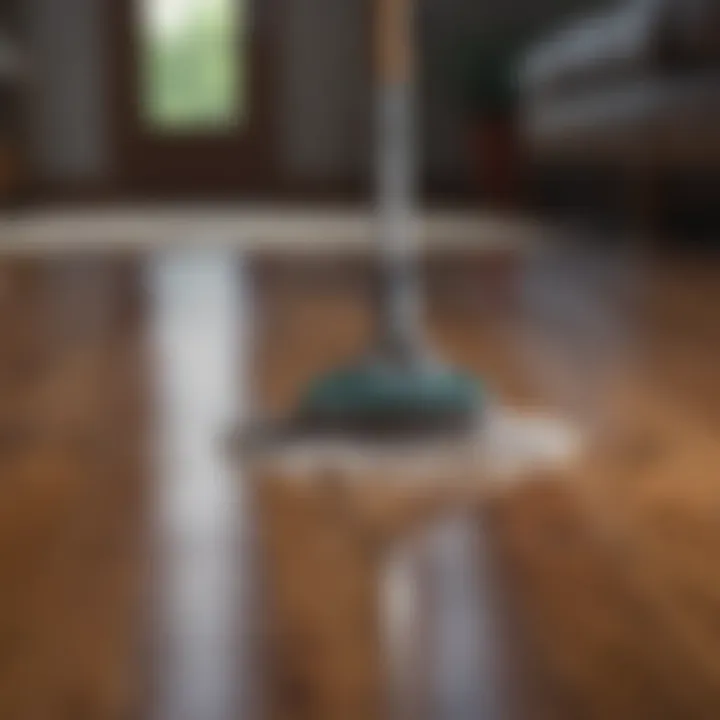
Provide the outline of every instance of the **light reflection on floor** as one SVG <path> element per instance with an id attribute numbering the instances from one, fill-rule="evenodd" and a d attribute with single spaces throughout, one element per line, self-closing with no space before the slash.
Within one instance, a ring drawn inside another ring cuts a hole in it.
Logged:
<path id="1" fill-rule="evenodd" d="M 241 269 L 230 254 L 186 254 L 158 256 L 147 274 L 154 305 L 153 319 L 158 395 L 157 433 L 159 449 L 156 499 L 159 634 L 156 686 L 157 716 L 162 720 L 220 720 L 232 716 L 237 701 L 238 681 L 246 676 L 239 672 L 242 629 L 243 580 L 241 559 L 244 515 L 240 487 L 226 456 L 222 453 L 220 439 L 244 409 L 243 374 L 245 327 L 243 314 Z"/>

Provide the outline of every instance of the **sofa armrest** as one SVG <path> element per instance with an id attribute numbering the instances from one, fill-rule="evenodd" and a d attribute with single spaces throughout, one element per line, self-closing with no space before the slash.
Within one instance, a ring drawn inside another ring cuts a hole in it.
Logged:
<path id="1" fill-rule="evenodd" d="M 716 0 L 634 0 L 615 7 L 611 10 L 587 15 L 568 24 L 531 49 L 522 61 L 519 71 L 521 92 L 526 100 L 543 99 L 551 96 L 572 94 L 580 88 L 584 90 L 601 89 L 616 81 L 624 81 L 633 76 L 640 77 L 652 73 L 669 74 L 689 70 L 696 71 L 720 66 L 720 2 Z"/>
<path id="2" fill-rule="evenodd" d="M 531 49 L 522 62 L 519 73 L 521 92 L 527 98 L 568 93 L 597 79 L 607 82 L 610 78 L 625 76 L 629 73 L 646 73 L 655 62 L 658 46 L 659 29 L 664 20 L 659 0 L 621 4 L 611 10 L 584 16 L 566 25 Z"/>

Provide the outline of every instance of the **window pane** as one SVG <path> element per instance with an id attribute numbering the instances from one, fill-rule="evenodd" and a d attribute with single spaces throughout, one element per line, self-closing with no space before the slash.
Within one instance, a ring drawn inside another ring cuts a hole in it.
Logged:
<path id="1" fill-rule="evenodd" d="M 141 58 L 142 112 L 145 121 L 154 128 L 172 132 L 226 130 L 242 121 L 245 113 L 244 96 L 245 69 L 244 64 L 243 0 L 142 0 L 142 40 Z"/>

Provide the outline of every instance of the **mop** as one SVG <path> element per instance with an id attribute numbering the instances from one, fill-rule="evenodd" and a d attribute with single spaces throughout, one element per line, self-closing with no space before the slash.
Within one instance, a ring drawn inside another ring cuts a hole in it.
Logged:
<path id="1" fill-rule="evenodd" d="M 416 235 L 414 202 L 416 174 L 415 125 L 414 118 L 413 0 L 377 0 L 376 9 L 378 105 L 377 110 L 378 157 L 377 167 L 378 219 L 378 286 L 376 295 L 375 340 L 373 349 L 355 363 L 325 375 L 314 382 L 301 400 L 291 425 L 302 431 L 383 436 L 454 433 L 476 429 L 486 403 L 483 388 L 478 379 L 443 366 L 427 346 L 423 333 L 423 296 L 419 266 L 419 243 Z"/>

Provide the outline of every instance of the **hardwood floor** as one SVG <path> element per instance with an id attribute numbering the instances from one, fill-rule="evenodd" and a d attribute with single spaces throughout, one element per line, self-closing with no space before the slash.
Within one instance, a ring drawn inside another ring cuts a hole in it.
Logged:
<path id="1" fill-rule="evenodd" d="M 264 602 L 255 553 L 257 522 L 220 440 L 232 421 L 262 407 L 278 413 L 289 405 L 302 381 L 364 345 L 370 318 L 353 279 L 323 285 L 323 274 L 281 273 L 222 251 L 169 251 L 164 254 L 86 254 L 0 259 L 0 717 L 15 720 L 260 718 L 274 690 L 263 640 Z M 540 254 L 516 274 L 476 269 L 484 284 L 452 282 L 456 270 L 429 273 L 431 334 L 450 358 L 490 378 L 493 390 L 507 402 L 548 406 L 565 413 L 593 434 L 591 446 L 571 479 L 542 476 L 509 487 L 489 501 L 476 522 L 492 567 L 491 575 L 511 621 L 514 714 L 524 718 L 713 718 L 720 715 L 720 582 L 715 568 L 720 544 L 720 267 L 714 262 L 656 261 L 643 267 L 629 260 L 562 251 Z M 503 719 L 511 711 L 467 692 L 462 709 L 447 698 L 455 685 L 430 662 L 436 674 L 419 717 L 478 717 L 473 708 Z M 458 633 L 449 616 L 472 617 L 450 596 L 436 596 L 432 652 L 486 672 L 495 656 L 456 653 L 441 639 Z M 468 574 L 439 559 L 430 585 Z"/>
<path id="2" fill-rule="evenodd" d="M 720 429 L 717 414 L 719 328 L 717 264 L 700 266 L 677 261 L 648 269 L 632 311 L 622 302 L 618 307 L 623 323 L 633 322 L 625 336 L 631 351 L 623 360 L 618 350 L 607 353 L 600 392 L 602 423 L 595 444 L 569 484 L 547 481 L 517 489 L 492 507 L 492 527 L 521 623 L 532 646 L 534 680 L 544 690 L 548 717 L 637 717 L 708 718 L 717 716 L 720 706 L 720 640 L 717 636 L 720 602 L 713 563 L 720 545 L 718 520 L 720 507 Z M 596 382 L 596 375 L 588 375 L 586 383 Z"/>
<path id="3" fill-rule="evenodd" d="M 138 320 L 134 263 L 78 260 L 19 261 L 3 260 L 0 269 L 0 379 L 2 398 L 0 425 L 0 535 L 0 619 L 1 629 L 0 716 L 11 718 L 92 718 L 117 717 L 118 710 L 133 707 L 136 697 L 135 657 L 140 638 L 137 608 L 145 524 L 142 500 L 146 492 L 142 447 L 145 406 L 142 345 L 136 341 Z"/>

